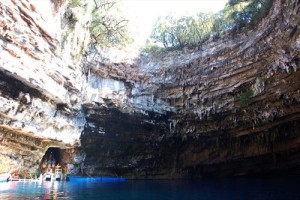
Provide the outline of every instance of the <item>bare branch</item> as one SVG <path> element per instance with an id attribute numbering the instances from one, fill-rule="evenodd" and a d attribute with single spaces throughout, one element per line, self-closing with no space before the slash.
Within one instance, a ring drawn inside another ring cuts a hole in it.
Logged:
<path id="1" fill-rule="evenodd" d="M 92 12 L 94 13 L 98 11 L 100 9 L 104 9 L 106 11 L 110 10 L 117 2 L 115 1 L 107 1 L 107 0 L 103 2 L 100 3 L 99 0 L 93 0 L 93 1 L 95 5 L 95 7 Z"/>

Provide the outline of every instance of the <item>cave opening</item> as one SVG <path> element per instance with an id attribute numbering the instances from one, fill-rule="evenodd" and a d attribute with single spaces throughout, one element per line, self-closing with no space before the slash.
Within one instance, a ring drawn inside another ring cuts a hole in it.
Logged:
<path id="1" fill-rule="evenodd" d="M 42 159 L 40 165 L 40 170 L 43 174 L 48 171 L 50 170 L 54 170 L 55 168 L 61 164 L 61 149 L 56 147 L 49 147 L 45 153 L 45 154 Z"/>

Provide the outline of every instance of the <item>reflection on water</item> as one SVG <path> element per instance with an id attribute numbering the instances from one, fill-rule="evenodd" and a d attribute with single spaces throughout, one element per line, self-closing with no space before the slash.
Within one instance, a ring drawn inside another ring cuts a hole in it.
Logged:
<path id="1" fill-rule="evenodd" d="M 105 184 L 112 183 L 123 182 L 126 180 L 123 178 L 116 178 L 102 177 L 90 178 L 74 177 L 70 177 L 71 182 L 59 181 L 54 181 L 52 182 L 48 181 L 42 182 L 38 181 L 28 182 L 6 182 L 0 183 L 0 199 L 54 199 L 52 200 L 59 199 L 86 199 L 84 194 L 92 188 L 96 189 L 101 186 L 100 184 Z M 97 194 L 97 191 L 91 194 Z"/>
<path id="2" fill-rule="evenodd" d="M 66 182 L 9 182 L 5 183 L 0 183 L 0 199 L 63 199 L 61 198 L 67 199 L 65 195 L 66 190 L 67 192 Z"/>
<path id="3" fill-rule="evenodd" d="M 257 179 L 221 179 L 199 180 L 195 181 L 187 180 L 160 180 L 114 181 L 106 181 L 105 179 L 77 178 L 67 182 L 10 182 L 0 183 L 0 199 L 51 199 L 101 199 L 110 200 L 114 199 L 123 200 L 151 200 L 155 199 L 160 200 L 182 200 L 186 199 L 191 200 L 208 199 L 206 200 L 225 199 L 233 200 L 238 199 L 280 199 L 300 199 L 299 181 L 296 179 L 292 180 L 288 179 L 259 180 Z"/>

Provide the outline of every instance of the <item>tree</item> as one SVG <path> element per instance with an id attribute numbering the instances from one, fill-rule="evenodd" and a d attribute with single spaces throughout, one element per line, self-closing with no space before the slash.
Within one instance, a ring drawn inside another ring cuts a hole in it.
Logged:
<path id="1" fill-rule="evenodd" d="M 110 0 L 93 0 L 94 6 L 92 13 L 92 21 L 90 27 L 90 31 L 92 42 L 95 46 L 108 46 L 106 47 L 114 46 L 125 45 L 131 41 L 127 30 L 128 20 L 119 14 L 116 7 L 116 1 Z"/>
<path id="2" fill-rule="evenodd" d="M 159 18 L 156 23 L 154 27 L 151 35 L 151 39 L 157 44 L 162 45 L 166 48 L 181 48 L 185 46 L 190 46 L 197 45 L 201 43 L 209 38 L 213 24 L 213 14 L 208 14 L 200 13 L 195 16 L 184 16 L 179 18 L 175 18 L 172 16 L 168 16 L 165 18 Z"/>
<path id="3" fill-rule="evenodd" d="M 257 24 L 263 18 L 267 15 L 272 5 L 272 0 L 230 0 L 223 10 L 219 12 L 214 26 L 214 30 L 222 34 L 232 31 L 238 31 L 244 27 L 253 26 Z"/>
<path id="4" fill-rule="evenodd" d="M 116 46 L 123 46 L 129 43 L 131 40 L 129 36 L 127 27 L 129 21 L 120 14 L 118 5 L 116 0 L 69 0 L 69 7 L 73 8 L 76 7 L 81 7 L 86 6 L 88 2 L 93 4 L 92 11 L 92 19 L 89 24 L 89 28 L 91 39 L 91 44 L 98 47 L 103 46 L 109 47 Z M 76 21 L 76 17 L 73 13 L 69 18 L 69 19 L 73 25 Z"/>
<path id="5" fill-rule="evenodd" d="M 165 18 L 159 18 L 155 24 L 150 37 L 154 43 L 167 49 L 174 48 L 181 48 L 185 46 L 193 46 L 200 45 L 211 37 L 219 37 L 229 32 L 238 31 L 244 27 L 256 25 L 261 19 L 267 15 L 272 5 L 272 0 L 230 0 L 222 11 L 216 14 L 208 13 L 199 13 L 195 16 L 184 16 L 179 18 L 175 18 L 172 16 L 168 16 Z"/>

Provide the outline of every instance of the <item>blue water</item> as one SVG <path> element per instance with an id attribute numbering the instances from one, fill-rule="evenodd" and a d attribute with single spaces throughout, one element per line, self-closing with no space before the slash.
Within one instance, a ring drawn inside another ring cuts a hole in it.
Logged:
<path id="1" fill-rule="evenodd" d="M 71 182 L 10 182 L 0 183 L 0 199 L 20 199 L 24 200 L 28 199 L 80 199 L 87 200 L 91 199 L 112 200 L 214 200 L 218 199 L 239 200 L 250 200 L 263 199 L 272 200 L 276 199 L 281 200 L 300 199 L 300 182 L 296 179 L 291 180 L 287 179 L 221 179 L 199 180 L 195 181 L 189 180 L 137 180 L 113 179 L 71 178 Z"/>

